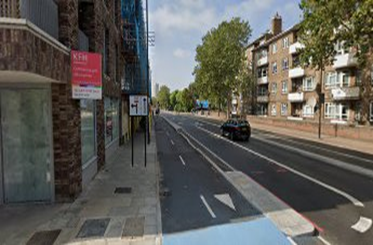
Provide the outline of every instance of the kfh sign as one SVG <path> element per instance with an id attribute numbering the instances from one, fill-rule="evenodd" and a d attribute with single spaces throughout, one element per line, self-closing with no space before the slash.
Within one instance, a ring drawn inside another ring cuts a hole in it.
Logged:
<path id="1" fill-rule="evenodd" d="M 84 52 L 76 51 L 71 51 L 71 58 L 72 80 L 72 95 L 73 99 L 85 99 L 102 100 L 102 72 L 101 61 L 102 57 L 100 54 Z"/>

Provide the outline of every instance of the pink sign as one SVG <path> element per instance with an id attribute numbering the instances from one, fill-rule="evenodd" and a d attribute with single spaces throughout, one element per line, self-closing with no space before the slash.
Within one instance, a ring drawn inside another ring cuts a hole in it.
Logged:
<path id="1" fill-rule="evenodd" d="M 102 62 L 101 64 L 102 56 L 99 54 L 71 50 L 71 55 L 72 83 L 72 95 L 74 99 L 93 99 L 98 100 L 102 99 Z"/>

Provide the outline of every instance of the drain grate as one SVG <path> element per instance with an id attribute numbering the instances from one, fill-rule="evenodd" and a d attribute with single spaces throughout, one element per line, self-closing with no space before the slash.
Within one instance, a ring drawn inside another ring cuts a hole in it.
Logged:
<path id="1" fill-rule="evenodd" d="M 61 231 L 62 230 L 53 230 L 49 231 L 42 231 L 34 233 L 32 237 L 30 238 L 26 244 L 27 245 L 49 245 L 54 243 L 59 235 Z"/>
<path id="2" fill-rule="evenodd" d="M 132 188 L 130 187 L 116 187 L 114 193 L 117 194 L 128 194 L 132 193 Z"/>
<path id="3" fill-rule="evenodd" d="M 100 237 L 102 237 L 106 234 L 105 233 L 110 221 L 110 219 L 92 219 L 90 220 L 86 220 L 82 226 L 77 236 L 77 238 Z"/>

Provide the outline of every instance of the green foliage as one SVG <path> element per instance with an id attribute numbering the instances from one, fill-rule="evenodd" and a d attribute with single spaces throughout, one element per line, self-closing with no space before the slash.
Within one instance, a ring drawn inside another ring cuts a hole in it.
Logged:
<path id="1" fill-rule="evenodd" d="M 372 50 L 373 44 L 373 0 L 301 0 L 300 7 L 303 12 L 304 21 L 300 25 L 300 36 L 301 40 L 306 46 L 300 58 L 304 64 L 308 64 L 317 69 L 322 69 L 326 66 L 332 64 L 335 53 L 334 46 L 337 42 L 344 42 L 346 47 L 355 47 L 360 62 L 363 66 L 367 58 L 367 54 Z"/>
<path id="2" fill-rule="evenodd" d="M 151 100 L 151 102 L 152 106 L 156 106 L 158 101 L 156 97 L 152 97 Z"/>
<path id="3" fill-rule="evenodd" d="M 177 102 L 176 99 L 177 95 L 179 92 L 180 91 L 176 90 L 172 92 L 170 96 L 170 100 L 169 100 L 170 102 L 170 106 L 173 110 L 174 108 L 175 107 Z"/>
<path id="4" fill-rule="evenodd" d="M 157 98 L 158 102 L 159 102 L 162 109 L 168 109 L 170 105 L 170 90 L 167 86 L 163 85 L 160 89 Z"/>
<path id="5" fill-rule="evenodd" d="M 219 105 L 225 101 L 230 102 L 230 98 L 233 91 L 240 86 L 240 81 L 236 78 L 239 73 L 245 58 L 245 48 L 251 33 L 251 29 L 249 23 L 238 18 L 233 18 L 230 22 L 224 21 L 216 28 L 211 29 L 202 39 L 202 44 L 197 47 L 195 59 L 197 63 L 194 70 L 195 80 L 195 87 L 200 97 L 206 99 L 217 101 Z"/>

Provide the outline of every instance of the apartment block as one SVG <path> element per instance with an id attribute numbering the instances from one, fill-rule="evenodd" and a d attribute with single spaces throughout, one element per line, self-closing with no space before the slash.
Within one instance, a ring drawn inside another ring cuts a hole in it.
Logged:
<path id="1" fill-rule="evenodd" d="M 337 53 L 333 66 L 326 67 L 324 72 L 300 66 L 299 54 L 304 46 L 298 40 L 298 24 L 286 30 L 282 30 L 282 19 L 277 13 L 271 24 L 271 30 L 247 46 L 247 56 L 256 79 L 256 92 L 255 101 L 256 115 L 281 120 L 292 120 L 310 122 L 318 122 L 320 113 L 324 124 L 369 125 L 373 122 L 373 108 L 372 79 L 373 73 L 372 69 L 361 70 L 358 66 L 356 57 L 353 56 L 354 49 L 344 47 L 343 43 L 335 45 Z M 323 93 L 326 100 L 320 111 L 319 100 Z"/>
<path id="2" fill-rule="evenodd" d="M 78 0 L 65 0 L 61 1 L 47 0 L 0 0 L 0 108 L 1 120 L 0 197 L 0 204 L 34 202 L 70 201 L 76 198 L 105 163 L 105 158 L 119 145 L 120 131 L 120 117 L 121 81 L 124 76 L 123 71 L 122 36 L 120 0 L 94 0 L 90 1 Z M 98 53 L 102 55 L 102 71 L 103 91 L 101 100 L 78 100 L 72 98 L 71 69 L 71 50 Z"/>

